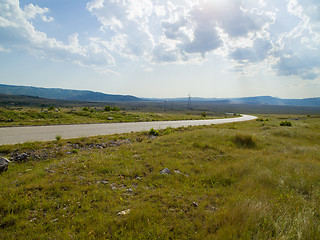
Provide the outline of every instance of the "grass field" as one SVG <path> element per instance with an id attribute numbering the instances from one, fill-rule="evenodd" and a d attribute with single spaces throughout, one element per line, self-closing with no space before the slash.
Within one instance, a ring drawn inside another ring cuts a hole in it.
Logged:
<path id="1" fill-rule="evenodd" d="M 178 120 L 193 120 L 209 118 L 215 118 L 224 117 L 224 115 L 211 112 L 207 112 L 205 118 L 200 114 L 204 113 L 200 111 L 194 111 L 166 112 L 156 112 L 152 113 L 148 112 L 132 111 L 123 111 L 119 109 L 119 111 L 104 111 L 104 108 L 85 107 L 83 108 L 63 108 L 59 109 L 53 108 L 51 110 L 38 108 L 20 107 L 16 107 L 12 108 L 0 108 L 0 126 L 38 125 L 63 124 L 97 123 L 114 122 L 132 122 L 155 121 Z"/>
<path id="2" fill-rule="evenodd" d="M 1 189 L 0 196 L 0 235 L 2 239 L 320 239 L 320 116 L 299 116 L 261 115 L 258 120 L 242 123 L 162 130 L 158 137 L 150 136 L 149 132 L 38 143 L 29 143 L 11 146 L 0 146 L 0 152 L 5 156 L 14 157 L 24 153 L 28 156 L 24 161 L 13 161 L 10 165 L 8 171 L 0 174 Z M 292 122 L 292 127 L 279 126 L 284 121 Z M 166 167 L 170 170 L 170 174 L 159 174 Z"/>

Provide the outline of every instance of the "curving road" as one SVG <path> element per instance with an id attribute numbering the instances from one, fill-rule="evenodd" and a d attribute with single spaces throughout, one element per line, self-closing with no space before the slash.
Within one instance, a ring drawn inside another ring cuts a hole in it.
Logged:
<path id="1" fill-rule="evenodd" d="M 249 115 L 242 115 L 241 117 L 235 118 L 214 119 L 202 120 L 167 121 L 140 122 L 118 123 L 89 124 L 67 125 L 34 126 L 12 127 L 8 127 L 0 128 L 0 145 L 22 143 L 30 141 L 47 141 L 54 140 L 59 135 L 64 139 L 93 136 L 102 135 L 107 135 L 134 132 L 147 131 L 153 128 L 158 130 L 170 127 L 175 128 L 185 126 L 210 125 L 245 121 L 256 119 L 257 117 Z"/>

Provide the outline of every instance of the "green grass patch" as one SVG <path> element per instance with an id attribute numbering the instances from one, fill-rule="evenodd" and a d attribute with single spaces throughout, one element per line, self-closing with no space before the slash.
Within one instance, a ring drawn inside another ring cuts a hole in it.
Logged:
<path id="1" fill-rule="evenodd" d="M 260 121 L 252 121 L 244 123 L 160 130 L 157 138 L 151 138 L 149 132 L 54 141 L 22 144 L 10 146 L 0 146 L 0 152 L 7 157 L 25 153 L 30 157 L 25 161 L 13 161 L 6 172 L 0 174 L 1 189 L 0 196 L 0 235 L 2 239 L 136 239 L 320 239 L 320 210 L 319 206 L 320 190 L 320 126 L 318 118 L 295 117 L 295 123 L 290 129 L 279 126 L 279 116 L 266 116 L 268 120 L 263 127 Z M 165 168 L 170 169 L 170 174 L 159 174 Z M 41 157 L 36 159 L 32 153 Z"/>
<path id="2" fill-rule="evenodd" d="M 65 124 L 99 123 L 116 122 L 132 122 L 155 121 L 189 120 L 196 120 L 203 119 L 203 116 L 199 115 L 196 110 L 194 113 L 188 115 L 183 112 L 171 112 L 173 113 L 159 112 L 155 113 L 134 111 L 122 111 L 116 106 L 107 106 L 104 108 L 95 108 L 85 107 L 81 108 L 79 107 L 71 109 L 69 108 L 62 108 L 56 109 L 54 106 L 47 109 L 22 107 L 20 108 L 0 108 L 0 126 L 36 125 Z M 207 118 L 214 118 L 221 117 L 221 115 L 210 113 Z"/>

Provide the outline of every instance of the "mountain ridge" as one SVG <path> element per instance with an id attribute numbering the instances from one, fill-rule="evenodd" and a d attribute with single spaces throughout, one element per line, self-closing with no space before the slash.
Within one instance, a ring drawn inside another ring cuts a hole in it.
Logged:
<path id="1" fill-rule="evenodd" d="M 136 101 L 141 101 L 141 99 L 134 96 L 128 95 L 122 95 L 106 94 L 104 93 L 85 90 L 77 90 L 57 88 L 47 88 L 27 86 L 21 86 L 0 84 L 0 94 L 15 95 L 21 95 L 60 100 L 73 100 L 101 102 L 113 102 Z"/>
<path id="2" fill-rule="evenodd" d="M 57 88 L 47 88 L 27 86 L 21 86 L 0 84 L 0 94 L 29 96 L 52 99 L 63 100 L 70 100 L 94 102 L 129 102 L 152 101 L 160 101 L 181 102 L 188 101 L 188 98 L 140 98 L 130 95 L 120 95 L 108 94 L 86 90 L 77 90 Z M 237 104 L 260 105 L 270 105 L 293 106 L 303 106 L 320 107 L 320 97 L 299 99 L 283 99 L 270 96 L 255 96 L 253 97 L 231 98 L 210 98 L 192 97 L 190 102 L 208 102 L 228 104 Z"/>
<path id="3" fill-rule="evenodd" d="M 313 98 L 295 99 L 283 99 L 270 96 L 254 96 L 254 97 L 232 98 L 203 98 L 193 97 L 191 98 L 191 102 L 205 102 L 222 103 L 237 104 L 260 105 L 271 105 L 294 106 L 312 106 L 319 107 L 320 105 L 320 97 Z M 188 101 L 188 98 L 168 98 L 166 99 L 162 99 L 163 100 L 177 102 Z M 161 99 L 149 98 L 146 100 L 153 100 L 153 101 L 157 100 L 161 100 Z"/>

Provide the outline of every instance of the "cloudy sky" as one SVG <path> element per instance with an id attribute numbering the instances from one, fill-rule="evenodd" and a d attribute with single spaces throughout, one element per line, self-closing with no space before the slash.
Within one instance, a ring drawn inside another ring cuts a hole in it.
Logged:
<path id="1" fill-rule="evenodd" d="M 0 0 L 0 83 L 6 84 L 90 90 L 116 94 L 129 94 L 141 97 L 184 97 L 189 94 L 200 97 L 235 97 L 269 95 L 284 98 L 320 97 L 320 0 L 160 0 Z"/>

